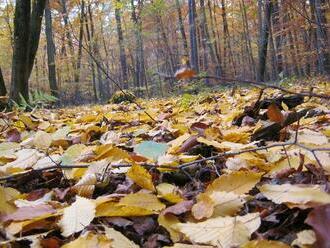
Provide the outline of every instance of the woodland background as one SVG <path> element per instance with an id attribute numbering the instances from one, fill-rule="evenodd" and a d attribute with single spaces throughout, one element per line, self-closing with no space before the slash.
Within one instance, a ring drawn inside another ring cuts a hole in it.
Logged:
<path id="1" fill-rule="evenodd" d="M 27 99 L 29 90 L 48 92 L 61 99 L 61 103 L 105 102 L 118 89 L 105 75 L 104 70 L 123 88 L 132 90 L 136 95 L 148 97 L 167 96 L 173 92 L 177 86 L 173 79 L 164 80 L 164 75 L 173 76 L 176 71 L 183 66 L 190 66 L 201 76 L 212 75 L 223 78 L 265 81 L 277 81 L 287 78 L 329 74 L 330 70 L 329 56 L 330 38 L 329 30 L 330 0 L 205 0 L 137 0 L 42 0 L 26 1 L 0 0 L 0 66 L 3 76 L 0 76 L 1 95 L 5 95 L 7 90 L 12 100 L 19 101 L 21 95 Z M 218 83 L 211 80 L 204 80 L 194 85 L 197 90 L 204 86 Z"/>

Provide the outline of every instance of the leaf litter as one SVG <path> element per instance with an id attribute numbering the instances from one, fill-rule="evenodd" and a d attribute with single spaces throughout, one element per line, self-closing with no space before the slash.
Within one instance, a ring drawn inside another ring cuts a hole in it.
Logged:
<path id="1" fill-rule="evenodd" d="M 132 104 L 89 106 L 52 110 L 42 109 L 27 113 L 16 111 L 1 114 L 3 119 L 0 123 L 0 245 L 6 247 L 147 247 L 246 247 L 324 247 L 328 247 L 329 241 L 327 222 L 330 217 L 329 102 L 323 99 L 298 96 L 282 96 L 276 90 L 236 89 L 236 91 L 195 96 L 164 99 L 139 100 L 146 112 L 138 109 Z M 323 94 L 330 94 L 326 86 L 320 84 L 313 91 Z M 149 114 L 158 121 L 150 119 Z M 185 73 L 176 77 L 185 77 Z"/>

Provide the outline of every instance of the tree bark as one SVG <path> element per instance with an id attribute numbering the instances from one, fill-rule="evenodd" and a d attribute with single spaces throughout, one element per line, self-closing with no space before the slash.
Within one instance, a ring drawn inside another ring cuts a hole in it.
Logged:
<path id="1" fill-rule="evenodd" d="M 16 2 L 14 22 L 14 46 L 12 68 L 12 79 L 10 97 L 13 101 L 19 102 L 21 94 L 28 102 L 29 96 L 29 86 L 28 82 L 34 64 L 34 60 L 38 49 L 42 20 L 46 2 L 46 0 L 34 0 L 31 14 L 31 0 L 17 0 Z"/>
<path id="2" fill-rule="evenodd" d="M 259 59 L 259 63 L 257 75 L 257 81 L 264 81 L 264 75 L 266 70 L 267 54 L 268 43 L 270 27 L 270 23 L 272 11 L 272 4 L 271 0 L 266 0 L 264 8 L 264 15 L 262 29 L 260 36 L 260 41 L 258 55 Z"/>
<path id="3" fill-rule="evenodd" d="M 4 96 L 8 93 L 7 92 L 3 76 L 1 68 L 0 69 L 0 96 Z"/>
<path id="4" fill-rule="evenodd" d="M 125 50 L 124 40 L 123 33 L 122 29 L 120 8 L 117 5 L 115 8 L 115 15 L 117 30 L 118 41 L 120 57 L 121 71 L 121 79 L 123 83 L 123 87 L 124 89 L 128 89 L 128 79 L 127 66 L 127 62 Z M 120 3 L 120 0 L 117 0 L 116 2 L 117 4 Z"/>
<path id="5" fill-rule="evenodd" d="M 135 0 L 131 0 L 132 12 L 132 18 L 134 25 L 134 32 L 136 45 L 135 50 L 135 85 L 137 89 L 137 95 L 140 96 L 140 87 L 143 87 L 145 84 L 145 74 L 144 55 L 143 45 L 142 32 L 142 25 L 140 16 L 138 16 L 137 9 L 135 8 L 141 8 L 143 3 L 139 0 L 136 7 L 134 1 Z"/>
<path id="6" fill-rule="evenodd" d="M 12 73 L 12 78 L 10 94 L 10 99 L 17 102 L 19 102 L 21 94 L 27 101 L 29 97 L 27 74 L 28 76 L 28 43 L 30 31 L 30 27 L 31 7 L 31 0 L 17 0 L 16 2 L 14 22 L 14 48 L 13 52 Z"/>
<path id="7" fill-rule="evenodd" d="M 55 51 L 55 46 L 53 38 L 52 22 L 52 18 L 51 11 L 49 5 L 49 0 L 47 0 L 45 11 L 45 27 L 46 25 L 45 33 L 46 31 L 47 48 L 48 76 L 51 93 L 53 96 L 58 97 L 59 95 L 56 76 L 56 72 Z"/>
<path id="8" fill-rule="evenodd" d="M 196 19 L 196 5 L 195 0 L 188 0 L 189 8 L 189 22 L 190 48 L 190 63 L 193 69 L 198 73 L 199 71 L 198 52 L 197 36 Z"/>
<path id="9" fill-rule="evenodd" d="M 182 15 L 181 8 L 179 0 L 175 0 L 176 2 L 176 7 L 178 15 L 179 25 L 181 35 L 183 46 L 185 52 L 185 56 L 189 57 L 188 44 L 187 39 L 185 31 L 184 26 Z"/>
<path id="10" fill-rule="evenodd" d="M 78 48 L 77 61 L 75 70 L 76 70 L 75 74 L 76 74 L 75 78 L 75 82 L 78 83 L 80 80 L 80 72 L 81 68 L 82 52 L 83 41 L 84 29 L 84 21 L 85 5 L 85 1 L 83 0 L 81 0 L 80 8 L 82 9 L 80 10 L 79 23 L 80 27 L 79 32 L 79 39 Z"/>

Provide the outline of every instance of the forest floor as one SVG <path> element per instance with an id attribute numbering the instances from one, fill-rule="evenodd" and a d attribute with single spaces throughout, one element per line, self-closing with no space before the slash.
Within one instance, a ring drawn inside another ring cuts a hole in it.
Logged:
<path id="1" fill-rule="evenodd" d="M 280 247 L 329 247 L 328 223 L 330 223 L 330 186 L 329 182 L 330 166 L 329 146 L 330 128 L 329 100 L 330 90 L 327 83 L 314 84 L 312 93 L 308 87 L 296 86 L 291 89 L 305 94 L 288 95 L 273 89 L 248 89 L 240 88 L 207 95 L 187 96 L 158 100 L 137 100 L 144 110 L 139 110 L 135 104 L 114 104 L 50 110 L 42 109 L 27 113 L 16 111 L 0 114 L 0 245 L 6 247 L 78 247 L 210 247 L 241 247 L 245 248 Z M 313 93 L 313 97 L 303 96 Z"/>

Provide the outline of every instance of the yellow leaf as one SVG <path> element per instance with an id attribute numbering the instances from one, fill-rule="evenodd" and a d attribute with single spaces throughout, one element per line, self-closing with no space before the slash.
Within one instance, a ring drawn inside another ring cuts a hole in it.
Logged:
<path id="1" fill-rule="evenodd" d="M 120 205 L 119 203 L 115 202 L 105 202 L 107 203 L 100 204 L 96 209 L 96 216 L 99 217 L 105 216 L 108 217 L 125 217 L 142 216 L 146 216 L 150 215 L 155 214 L 155 212 L 151 210 L 140 207 L 130 206 Z"/>
<path id="2" fill-rule="evenodd" d="M 95 216 L 95 207 L 96 207 L 95 203 L 91 200 L 77 196 L 75 202 L 70 206 L 64 209 L 64 212 L 59 224 L 62 229 L 62 236 L 67 237 L 73 234 L 82 230 L 88 226 L 94 218 Z"/>
<path id="3" fill-rule="evenodd" d="M 220 191 L 231 192 L 235 193 L 239 195 L 247 193 L 259 182 L 261 178 L 263 173 L 257 173 L 249 171 L 236 171 L 229 174 L 226 174 L 221 176 L 215 180 L 214 179 L 213 183 L 208 186 L 206 190 L 206 193 L 210 193 L 213 191 Z"/>
<path id="4" fill-rule="evenodd" d="M 45 150 L 49 148 L 52 142 L 52 136 L 49 134 L 43 131 L 38 131 L 35 135 L 35 136 L 33 140 L 34 145 L 36 148 Z"/>
<path id="5" fill-rule="evenodd" d="M 281 102 L 281 105 L 284 111 L 289 111 L 289 107 L 284 103 L 286 102 Z"/>
<path id="6" fill-rule="evenodd" d="M 168 149 L 168 153 L 173 154 L 177 153 L 181 147 L 181 146 L 186 140 L 190 138 L 191 135 L 188 133 L 186 133 L 173 140 L 168 143 L 169 146 L 170 144 L 170 148 Z"/>
<path id="7" fill-rule="evenodd" d="M 131 194 L 127 195 L 124 197 L 119 201 L 119 205 L 128 206 L 138 207 L 147 209 L 154 212 L 159 212 L 165 208 L 165 204 L 161 203 L 155 195 L 146 193 L 134 193 L 136 194 Z"/>
<path id="8" fill-rule="evenodd" d="M 228 130 L 230 131 L 223 131 L 223 139 L 226 141 L 237 143 L 248 143 L 250 136 L 250 134 L 246 133 L 241 132 L 243 131 L 234 131 Z"/>
<path id="9" fill-rule="evenodd" d="M 299 207 L 304 207 L 304 205 L 313 204 L 311 205 L 330 204 L 330 195 L 323 191 L 319 185 L 293 185 L 289 184 L 275 185 L 265 184 L 259 187 L 260 192 L 268 199 L 278 204 L 286 203 L 290 204 L 294 204 Z"/>
<path id="10" fill-rule="evenodd" d="M 249 240 L 251 234 L 256 231 L 259 227 L 261 223 L 260 219 L 259 214 L 248 214 L 244 216 L 232 217 L 219 217 L 210 219 L 203 222 L 195 223 L 183 223 L 175 224 L 174 228 L 185 235 L 191 242 L 201 244 L 206 244 L 218 246 L 225 248 L 229 248 L 234 246 L 238 246 L 245 243 Z"/>
<path id="11" fill-rule="evenodd" d="M 195 218 L 199 220 L 203 218 L 215 217 L 224 216 L 232 216 L 238 212 L 243 206 L 245 202 L 244 198 L 231 192 L 221 192 L 215 191 L 209 194 L 202 193 L 198 196 L 198 200 L 196 204 L 192 207 L 192 213 Z"/>
<path id="12" fill-rule="evenodd" d="M 170 234 L 171 239 L 173 242 L 177 242 L 181 240 L 183 235 L 179 232 L 173 228 L 174 225 L 180 223 L 180 222 L 177 216 L 171 214 L 167 214 L 165 215 L 159 215 L 158 217 L 158 221 L 159 225 L 163 226 Z"/>
<path id="13" fill-rule="evenodd" d="M 133 164 L 132 166 L 127 173 L 127 176 L 131 178 L 136 184 L 143 188 L 153 191 L 155 190 L 152 180 L 152 177 L 148 171 L 143 167 L 137 164 Z"/>
<path id="14" fill-rule="evenodd" d="M 260 240 L 253 240 L 255 241 L 250 241 L 241 246 L 241 248 L 290 248 L 290 246 L 284 243 L 278 241 Z"/>
<path id="15" fill-rule="evenodd" d="M 172 203 L 178 203 L 182 201 L 183 201 L 183 199 L 180 195 L 177 187 L 171 184 L 166 183 L 162 183 L 158 185 L 157 184 L 156 190 L 157 188 L 158 197 L 162 198 Z"/>
<path id="16" fill-rule="evenodd" d="M 121 233 L 112 228 L 107 228 L 109 227 L 104 226 L 105 232 L 106 237 L 110 240 L 111 240 L 111 247 L 114 248 L 139 248 L 138 244 L 137 246 L 133 241 L 131 241 Z"/>
<path id="17" fill-rule="evenodd" d="M 123 159 L 130 159 L 130 155 L 125 151 L 110 144 L 106 144 L 104 145 L 98 146 L 95 150 L 96 155 L 95 160 L 99 160 L 103 159 L 108 158 L 114 161 L 117 161 Z"/>
<path id="18" fill-rule="evenodd" d="M 88 232 L 80 236 L 75 240 L 62 246 L 62 248 L 87 248 L 92 247 L 103 248 L 107 248 L 112 247 L 112 243 L 110 240 L 109 241 L 105 235 L 94 234 L 90 232 Z"/>
<path id="19" fill-rule="evenodd" d="M 7 188 L 0 186 L 0 214 L 9 214 L 15 211 L 16 209 L 14 202 L 14 201 L 20 197 L 20 192 L 15 189 L 11 188 Z"/>

